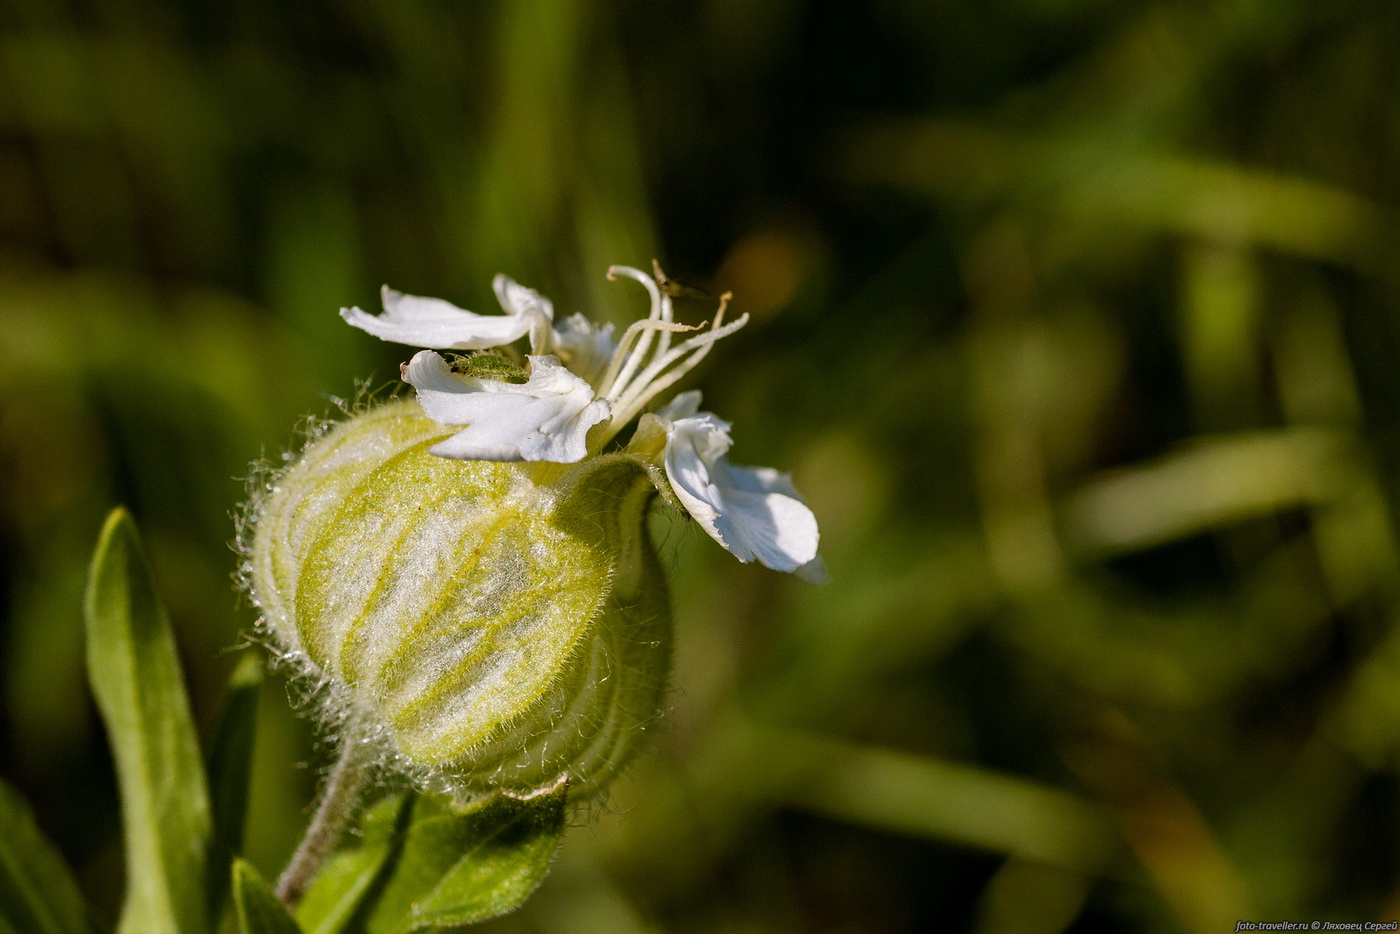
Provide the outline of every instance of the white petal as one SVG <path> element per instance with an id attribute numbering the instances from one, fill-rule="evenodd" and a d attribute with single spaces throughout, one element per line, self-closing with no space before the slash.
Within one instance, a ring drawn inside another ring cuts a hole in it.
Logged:
<path id="1" fill-rule="evenodd" d="M 664 456 L 665 469 L 674 491 L 687 510 L 711 536 L 723 543 L 717 524 L 721 508 L 721 494 L 711 480 L 710 466 L 701 455 L 700 446 L 707 443 L 709 434 L 720 433 L 728 441 L 725 424 L 714 419 L 717 424 L 702 424 L 701 418 L 687 418 L 673 422 L 661 421 L 667 432 L 667 440 Z"/>
<path id="2" fill-rule="evenodd" d="M 816 520 L 810 509 L 797 497 L 786 492 L 792 490 L 791 482 L 786 476 L 768 468 L 754 468 L 734 466 L 721 457 L 713 466 L 712 475 L 723 497 L 724 505 L 718 525 L 722 538 L 741 561 L 755 557 L 766 566 L 781 571 L 793 571 L 816 558 L 819 537 Z"/>
<path id="3" fill-rule="evenodd" d="M 525 314 L 482 315 L 467 311 L 443 300 L 403 294 L 385 286 L 382 290 L 384 313 L 378 316 L 370 315 L 357 307 L 341 309 L 341 316 L 348 323 L 384 340 L 423 347 L 450 349 L 479 349 L 509 344 L 528 333 L 534 319 Z"/>
<path id="4" fill-rule="evenodd" d="M 597 327 L 583 315 L 576 312 L 554 329 L 553 341 L 558 354 L 571 371 L 595 385 L 606 370 L 617 347 L 611 322 Z"/>
<path id="5" fill-rule="evenodd" d="M 450 425 L 466 424 L 473 410 L 469 396 L 474 393 L 507 391 L 504 387 L 520 389 L 520 385 L 459 375 L 453 371 L 447 361 L 438 353 L 431 351 L 421 351 L 400 368 L 402 379 L 414 386 L 421 407 L 429 418 L 441 424 Z"/>
<path id="6" fill-rule="evenodd" d="M 780 572 L 804 570 L 804 578 L 819 578 L 824 571 L 817 563 L 818 531 L 815 517 L 797 494 L 786 474 L 767 468 L 742 467 L 731 464 L 725 456 L 730 446 L 729 425 L 710 413 L 703 413 L 667 422 L 668 440 L 664 458 L 667 475 L 679 500 L 707 532 L 744 563 L 755 559 Z M 680 407 L 682 411 L 690 403 L 688 399 Z"/>
<path id="7" fill-rule="evenodd" d="M 700 390 L 689 390 L 680 393 L 666 404 L 658 409 L 655 414 L 660 417 L 672 420 L 677 420 L 697 415 L 702 396 Z"/>
<path id="8" fill-rule="evenodd" d="M 466 426 L 464 430 L 429 449 L 431 453 L 450 458 L 504 461 L 546 461 L 571 464 L 587 456 L 587 431 L 610 415 L 607 401 L 594 398 L 593 388 L 550 356 L 530 356 L 531 374 L 524 385 L 456 375 L 441 356 L 427 350 L 416 355 L 403 369 L 403 378 L 418 390 L 418 399 L 428 417 L 442 424 Z"/>
<path id="9" fill-rule="evenodd" d="M 502 307 L 509 315 L 528 318 L 538 315 L 549 321 L 553 320 L 554 312 L 552 302 L 533 289 L 523 286 L 503 274 L 497 274 L 493 280 L 493 288 Z"/>
<path id="10" fill-rule="evenodd" d="M 522 286 L 503 274 L 497 274 L 493 280 L 493 286 L 501 306 L 509 315 L 528 322 L 527 332 L 530 336 L 532 354 L 546 354 L 552 352 L 550 324 L 554 314 L 552 302 L 532 289 Z"/>

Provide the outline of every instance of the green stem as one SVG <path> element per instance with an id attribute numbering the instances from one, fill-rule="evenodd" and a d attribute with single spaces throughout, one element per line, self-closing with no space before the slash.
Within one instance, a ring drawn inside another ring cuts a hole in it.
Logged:
<path id="1" fill-rule="evenodd" d="M 366 745 L 353 730 L 343 740 L 340 754 L 327 779 L 324 790 L 308 828 L 277 884 L 276 896 L 290 909 L 295 908 L 357 811 L 368 776 L 369 753 Z"/>

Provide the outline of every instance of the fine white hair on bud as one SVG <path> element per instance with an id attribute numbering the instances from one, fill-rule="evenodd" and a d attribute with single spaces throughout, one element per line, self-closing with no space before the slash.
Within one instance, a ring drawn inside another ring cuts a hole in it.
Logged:
<path id="1" fill-rule="evenodd" d="M 380 738 L 394 763 L 422 784 L 468 797 L 499 791 L 527 795 L 570 778 L 575 796 L 598 791 L 627 762 L 660 712 L 669 658 L 671 631 L 666 587 L 643 521 L 653 490 L 646 468 L 625 455 L 600 456 L 570 467 L 446 459 L 429 452 L 452 433 L 422 415 L 416 403 L 398 400 L 353 416 L 316 439 L 255 506 L 249 554 L 251 593 L 286 657 L 328 691 L 330 715 L 351 729 Z"/>

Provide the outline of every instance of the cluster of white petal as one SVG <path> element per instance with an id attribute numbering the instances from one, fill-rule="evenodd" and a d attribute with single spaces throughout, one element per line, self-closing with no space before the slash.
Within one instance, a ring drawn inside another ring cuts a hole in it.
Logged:
<path id="1" fill-rule="evenodd" d="M 716 341 L 746 324 L 747 316 L 724 325 L 725 297 L 709 329 L 674 324 L 670 299 L 651 275 L 629 267 L 613 267 L 608 275 L 635 279 L 648 289 L 652 302 L 651 316 L 635 323 L 616 341 L 610 324 L 599 327 L 578 313 L 555 325 L 551 301 L 500 274 L 493 283 L 504 315 L 480 315 L 441 300 L 407 295 L 383 288 L 384 314 L 375 317 L 355 307 L 340 311 L 345 321 L 381 339 L 425 348 L 402 367 L 403 380 L 415 387 L 420 405 L 431 420 L 463 430 L 430 449 L 436 455 L 456 459 L 574 463 L 596 453 L 651 402 L 700 362 Z M 728 462 L 730 424 L 699 408 L 700 393 L 684 392 L 653 414 L 666 436 L 660 460 L 677 499 L 706 532 L 743 562 L 754 561 L 817 583 L 827 578 L 817 551 L 819 536 L 815 518 L 785 475 L 773 469 L 737 466 Z M 504 346 L 529 336 L 528 379 L 523 383 L 459 374 L 435 349 L 473 350 Z M 699 330 L 695 333 L 671 347 L 672 334 Z"/>
<path id="2" fill-rule="evenodd" d="M 420 405 L 431 420 L 448 426 L 466 426 L 461 432 L 429 449 L 431 453 L 444 457 L 471 460 L 577 462 L 587 456 L 587 431 L 610 416 L 607 400 L 596 399 L 588 383 L 568 370 L 553 356 L 530 356 L 530 378 L 525 384 L 456 375 L 441 355 L 425 349 L 402 367 L 402 379 L 415 387 Z"/>

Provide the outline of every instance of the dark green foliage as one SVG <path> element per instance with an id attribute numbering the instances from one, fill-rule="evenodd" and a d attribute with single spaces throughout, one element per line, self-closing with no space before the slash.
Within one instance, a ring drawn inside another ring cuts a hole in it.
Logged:
<path id="1" fill-rule="evenodd" d="M 735 423 L 735 462 L 789 467 L 819 517 L 833 583 L 817 591 L 734 561 L 685 523 L 658 523 L 662 559 L 673 569 L 678 641 L 672 717 L 587 831 L 570 835 L 549 881 L 500 931 L 1230 930 L 1240 918 L 1374 920 L 1400 914 L 1396 773 L 1400 763 L 1400 367 L 1395 233 L 1400 156 L 1400 6 L 1388 0 L 1165 0 L 1145 4 L 1066 0 L 633 3 L 177 3 L 15 0 L 0 11 L 0 535 L 4 544 L 3 769 L 84 881 L 98 917 L 117 917 L 119 827 L 101 739 L 83 705 L 81 588 L 93 534 L 114 501 L 138 514 L 180 643 L 197 721 L 210 723 L 251 613 L 228 594 L 230 521 L 251 461 L 294 445 L 298 417 L 396 380 L 405 352 L 344 326 L 342 304 L 374 310 L 380 283 L 492 313 L 491 276 L 502 271 L 575 310 L 627 324 L 642 308 L 636 290 L 603 279 L 608 263 L 661 264 L 755 316 L 694 375 L 709 408 Z M 304 826 L 320 760 L 273 682 L 260 718 L 244 852 L 270 879 Z M 680 320 L 706 318 L 713 302 L 677 299 Z"/>
<path id="2" fill-rule="evenodd" d="M 212 917 L 219 917 L 227 894 L 227 882 L 235 855 L 243 852 L 243 845 L 259 696 L 263 680 L 263 667 L 257 655 L 250 653 L 241 658 L 234 670 L 210 746 L 207 767 L 210 785 L 213 831 L 210 840 L 209 866 L 210 912 Z M 256 872 L 245 865 L 246 872 Z"/>
<path id="3" fill-rule="evenodd" d="M 0 783 L 0 930 L 22 934 L 89 934 L 96 930 L 68 867 L 37 826 L 26 804 L 8 785 Z"/>
<path id="4" fill-rule="evenodd" d="M 125 510 L 115 510 L 104 527 L 93 561 L 86 601 L 88 664 L 92 689 L 107 727 L 117 769 L 126 844 L 127 890 L 118 930 L 129 934 L 195 934 L 206 929 L 205 866 L 210 827 L 208 792 L 179 664 L 168 621 L 154 589 L 134 525 Z"/>
<path id="5" fill-rule="evenodd" d="M 386 870 L 382 890 L 365 925 L 370 934 L 412 934 L 442 931 L 500 916 L 518 907 L 543 882 L 565 826 L 567 787 L 526 800 L 500 796 L 462 812 L 423 796 L 414 801 L 412 818 L 391 867 Z"/>
<path id="6" fill-rule="evenodd" d="M 235 859 L 232 864 L 232 894 L 240 934 L 301 934 L 301 929 L 256 870 L 242 859 Z"/>
<path id="7" fill-rule="evenodd" d="M 185 934 L 218 928 L 231 871 L 233 914 L 242 934 L 285 934 L 302 930 L 253 866 L 240 858 L 262 665 L 246 656 L 234 672 L 209 756 L 209 780 L 200 760 L 174 642 L 133 523 L 125 510 L 117 509 L 105 524 L 92 564 L 86 606 L 90 679 L 112 741 L 123 805 L 128 886 L 118 931 Z M 395 795 L 368 809 L 353 831 L 357 842 L 333 856 L 313 883 L 300 911 L 302 923 L 312 932 L 427 932 L 459 927 L 514 910 L 536 889 L 548 871 L 564 827 L 567 787 L 527 800 L 498 797 L 462 811 L 417 795 Z M 87 910 L 64 862 L 40 833 L 22 800 L 0 783 L 0 925 L 25 934 L 80 934 L 90 931 Z"/>
<path id="8" fill-rule="evenodd" d="M 396 794 L 373 805 L 360 821 L 359 839 L 332 857 L 302 903 L 297 918 L 311 934 L 413 934 L 451 930 L 501 915 L 520 906 L 545 878 L 564 829 L 567 788 L 563 788 L 526 800 L 500 795 L 464 810 L 425 796 Z"/>
<path id="9" fill-rule="evenodd" d="M 302 926 L 312 934 L 340 934 L 363 926 L 363 916 L 370 910 L 370 901 L 400 847 L 412 815 L 414 795 L 400 793 L 383 799 L 367 809 L 359 821 L 359 840 L 331 856 L 300 904 L 297 914 Z"/>

